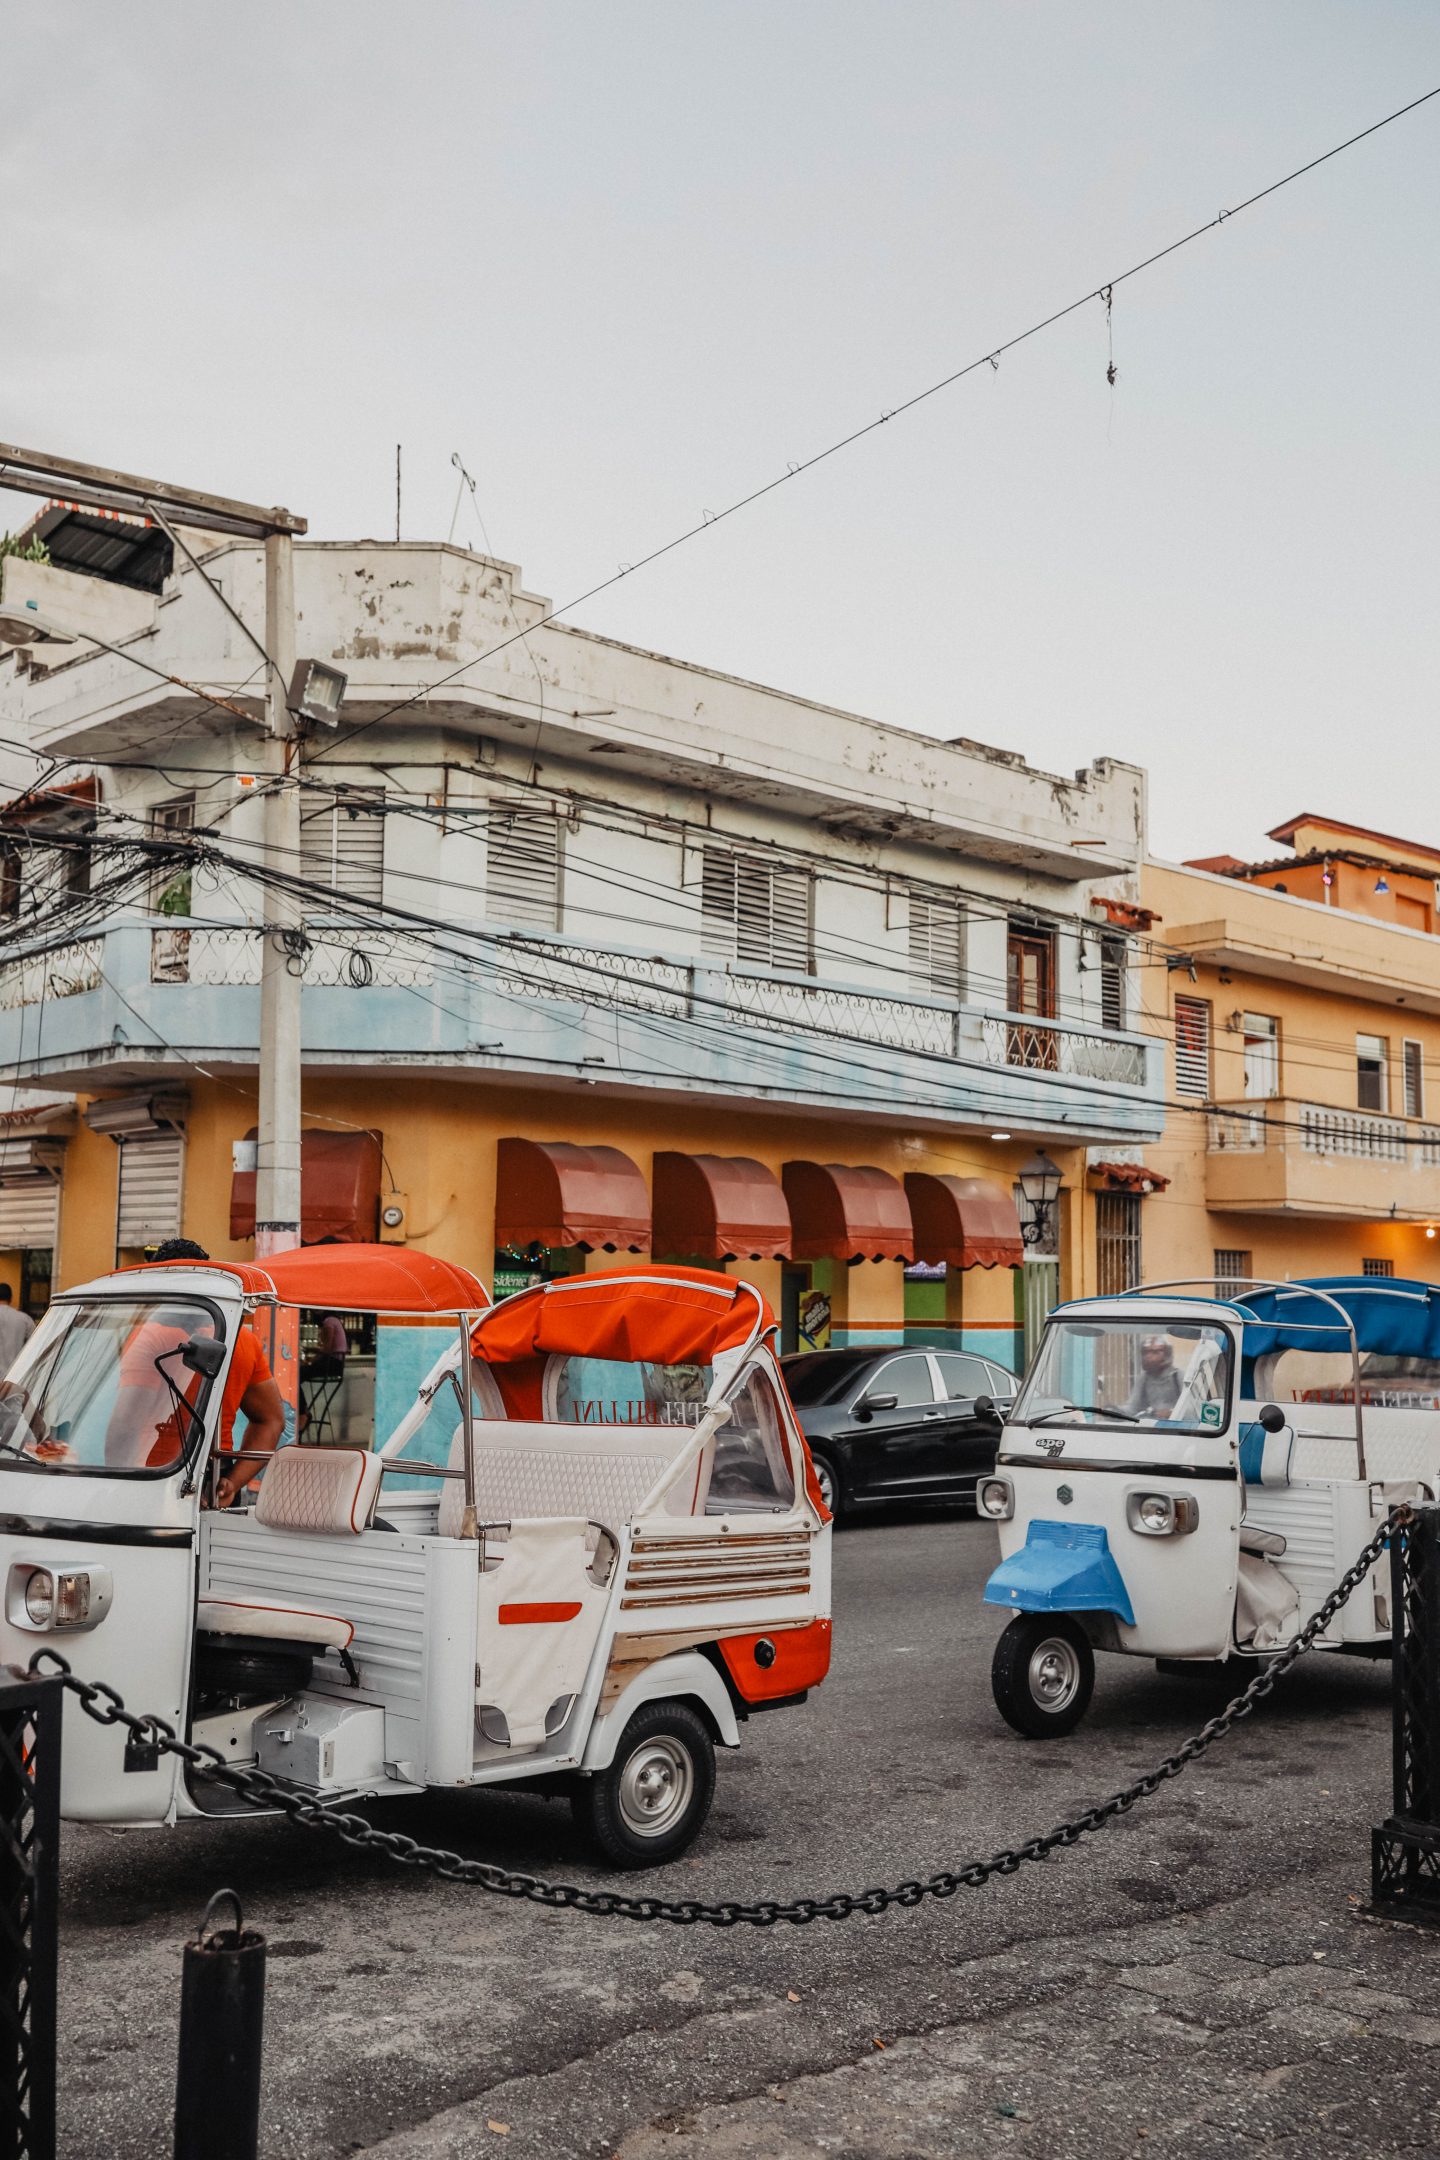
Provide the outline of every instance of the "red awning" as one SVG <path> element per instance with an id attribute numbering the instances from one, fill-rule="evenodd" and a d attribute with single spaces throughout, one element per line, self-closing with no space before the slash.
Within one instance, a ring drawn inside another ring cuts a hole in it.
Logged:
<path id="1" fill-rule="evenodd" d="M 1142 1164 L 1123 1162 L 1100 1162 L 1089 1165 L 1090 1175 L 1100 1181 L 1103 1189 L 1115 1191 L 1135 1191 L 1143 1195 L 1166 1190 L 1172 1180 Z"/>
<path id="2" fill-rule="evenodd" d="M 924 1262 L 962 1268 L 1020 1265 L 1024 1253 L 1021 1230 L 1014 1198 L 1004 1187 L 988 1180 L 935 1173 L 905 1173 L 904 1186 L 913 1222 L 916 1257 Z"/>
<path id="3" fill-rule="evenodd" d="M 380 1134 L 374 1132 L 334 1131 L 308 1127 L 301 1135 L 301 1236 L 306 1245 L 332 1241 L 365 1244 L 376 1239 L 382 1166 Z M 256 1208 L 256 1172 L 236 1170 L 231 1177 L 230 1237 L 237 1240 L 254 1236 Z M 256 1139 L 253 1127 L 245 1138 Z"/>
<path id="4" fill-rule="evenodd" d="M 832 1258 L 844 1261 L 891 1258 L 908 1262 L 914 1259 L 914 1239 L 909 1208 L 900 1181 L 877 1167 L 794 1161 L 782 1165 L 782 1182 L 793 1225 L 791 1252 L 795 1259 Z"/>
<path id="5" fill-rule="evenodd" d="M 583 1246 L 590 1249 L 642 1251 L 650 1245 L 651 1215 L 649 1195 L 639 1168 L 624 1152 L 611 1146 L 503 1138 L 498 1145 L 495 1239 L 497 1246 Z"/>
<path id="6" fill-rule="evenodd" d="M 656 1254 L 679 1254 L 705 1260 L 786 1258 L 791 1250 L 791 1220 L 782 1186 L 772 1171 L 754 1159 L 665 1151 L 654 1156 L 654 1216 L 652 1248 Z"/>

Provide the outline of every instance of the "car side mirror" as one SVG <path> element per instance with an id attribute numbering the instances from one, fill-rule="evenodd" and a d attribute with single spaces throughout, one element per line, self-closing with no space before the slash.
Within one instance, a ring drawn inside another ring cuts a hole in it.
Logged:
<path id="1" fill-rule="evenodd" d="M 219 1372 L 225 1360 L 225 1344 L 212 1337 L 194 1336 L 187 1340 L 182 1349 L 181 1360 L 186 1369 L 212 1380 Z"/>
<path id="2" fill-rule="evenodd" d="M 993 1397 L 987 1394 L 982 1394 L 975 1397 L 973 1401 L 973 1411 L 976 1416 L 986 1417 L 996 1414 L 996 1405 Z"/>
<path id="3" fill-rule="evenodd" d="M 1286 1422 L 1285 1412 L 1277 1405 L 1272 1403 L 1264 1406 L 1258 1411 L 1258 1422 L 1264 1430 L 1270 1433 L 1278 1433 L 1284 1429 Z"/>
<path id="4" fill-rule="evenodd" d="M 895 1409 L 898 1405 L 898 1394 L 863 1395 L 854 1407 L 853 1414 L 859 1422 L 868 1422 L 874 1412 Z"/>

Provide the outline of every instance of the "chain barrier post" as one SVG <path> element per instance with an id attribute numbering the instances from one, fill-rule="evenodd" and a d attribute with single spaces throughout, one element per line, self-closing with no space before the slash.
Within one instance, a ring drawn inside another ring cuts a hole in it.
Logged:
<path id="1" fill-rule="evenodd" d="M 1393 1813 L 1372 1832 L 1372 1904 L 1377 1913 L 1440 1926 L 1440 1505 L 1415 1508 L 1411 1521 L 1393 1537 L 1391 1548 L 1391 1605 L 1394 1634 L 1392 1696 L 1393 1740 Z"/>
<path id="2" fill-rule="evenodd" d="M 174 2160 L 257 2160 L 258 2152 L 266 1951 L 264 1934 L 244 1928 L 239 1896 L 229 1889 L 218 1891 L 209 1901 L 195 1939 L 184 1945 L 175 2116 Z M 227 1900 L 233 1908 L 234 1927 L 223 1930 L 212 1925 L 216 1907 Z"/>
<path id="3" fill-rule="evenodd" d="M 56 1995 L 58 1948 L 58 1885 L 61 1728 L 63 1702 L 61 1682 L 0 1667 L 0 2051 L 0 2149 L 8 2160 L 54 2160 L 56 2132 Z"/>

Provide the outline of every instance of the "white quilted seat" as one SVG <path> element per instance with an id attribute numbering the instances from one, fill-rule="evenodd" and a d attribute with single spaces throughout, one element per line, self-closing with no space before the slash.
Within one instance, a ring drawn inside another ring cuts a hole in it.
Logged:
<path id="1" fill-rule="evenodd" d="M 475 1448 L 476 1512 L 481 1523 L 548 1518 L 593 1520 L 613 1530 L 625 1525 L 688 1435 L 684 1428 L 617 1428 L 606 1434 L 608 1445 L 601 1452 L 590 1428 L 512 1422 L 503 1425 L 503 1438 L 479 1432 Z M 464 1510 L 464 1481 L 454 1478 L 444 1481 L 437 1528 L 442 1536 L 459 1536 Z M 463 1470 L 463 1426 L 457 1426 L 450 1449 L 449 1468 Z"/>
<path id="2" fill-rule="evenodd" d="M 254 1512 L 255 1523 L 269 1530 L 311 1535 L 358 1536 L 367 1529 L 373 1517 L 382 1473 L 381 1458 L 361 1449 L 291 1446 L 280 1449 L 266 1466 Z"/>
<path id="3" fill-rule="evenodd" d="M 197 1629 L 203 1633 L 310 1645 L 322 1649 L 348 1650 L 355 1631 L 351 1621 L 311 1605 L 292 1600 L 279 1601 L 206 1598 L 197 1603 Z"/>

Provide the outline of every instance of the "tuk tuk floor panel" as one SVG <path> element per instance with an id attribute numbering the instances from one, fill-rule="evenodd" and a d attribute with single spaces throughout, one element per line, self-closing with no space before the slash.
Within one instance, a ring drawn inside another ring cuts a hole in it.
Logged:
<path id="1" fill-rule="evenodd" d="M 611 2154 L 634 2160 L 1028 2155 L 1093 2160 L 1140 2152 L 1320 2160 L 1391 2160 L 1440 2150 L 1440 1939 L 1365 1922 L 1370 1826 L 1389 1809 L 1388 1672 L 1364 1662 L 1315 1656 L 1197 1768 L 1082 1847 L 989 1888 L 879 1919 L 757 1933 L 583 1920 L 415 1876 L 274 1820 L 214 1822 L 141 1835 L 67 1829 L 62 1900 L 62 2155 L 137 2160 L 167 2148 L 178 2002 L 178 1948 L 212 1889 L 233 1882 L 270 1943 L 263 2144 L 267 2160 L 436 2160 L 503 2151 L 509 2160 Z M 987 1675 L 1000 1616 L 979 1601 L 997 1546 L 990 1526 L 953 1515 L 895 1516 L 842 1532 L 835 1542 L 835 1667 L 806 1708 L 754 1720 L 720 1766 L 715 1814 L 693 1854 L 649 1880 L 671 1895 L 793 1895 L 903 1880 L 1051 1826 L 1161 1759 L 1214 1708 L 1204 1681 L 1163 1679 L 1147 1662 L 1102 1657 L 1090 1721 L 1062 1743 L 1024 1743 L 999 1722 Z M 374 1809 L 377 1823 L 562 1880 L 599 1883 L 562 1806 L 495 1792 L 427 1795 Z"/>

